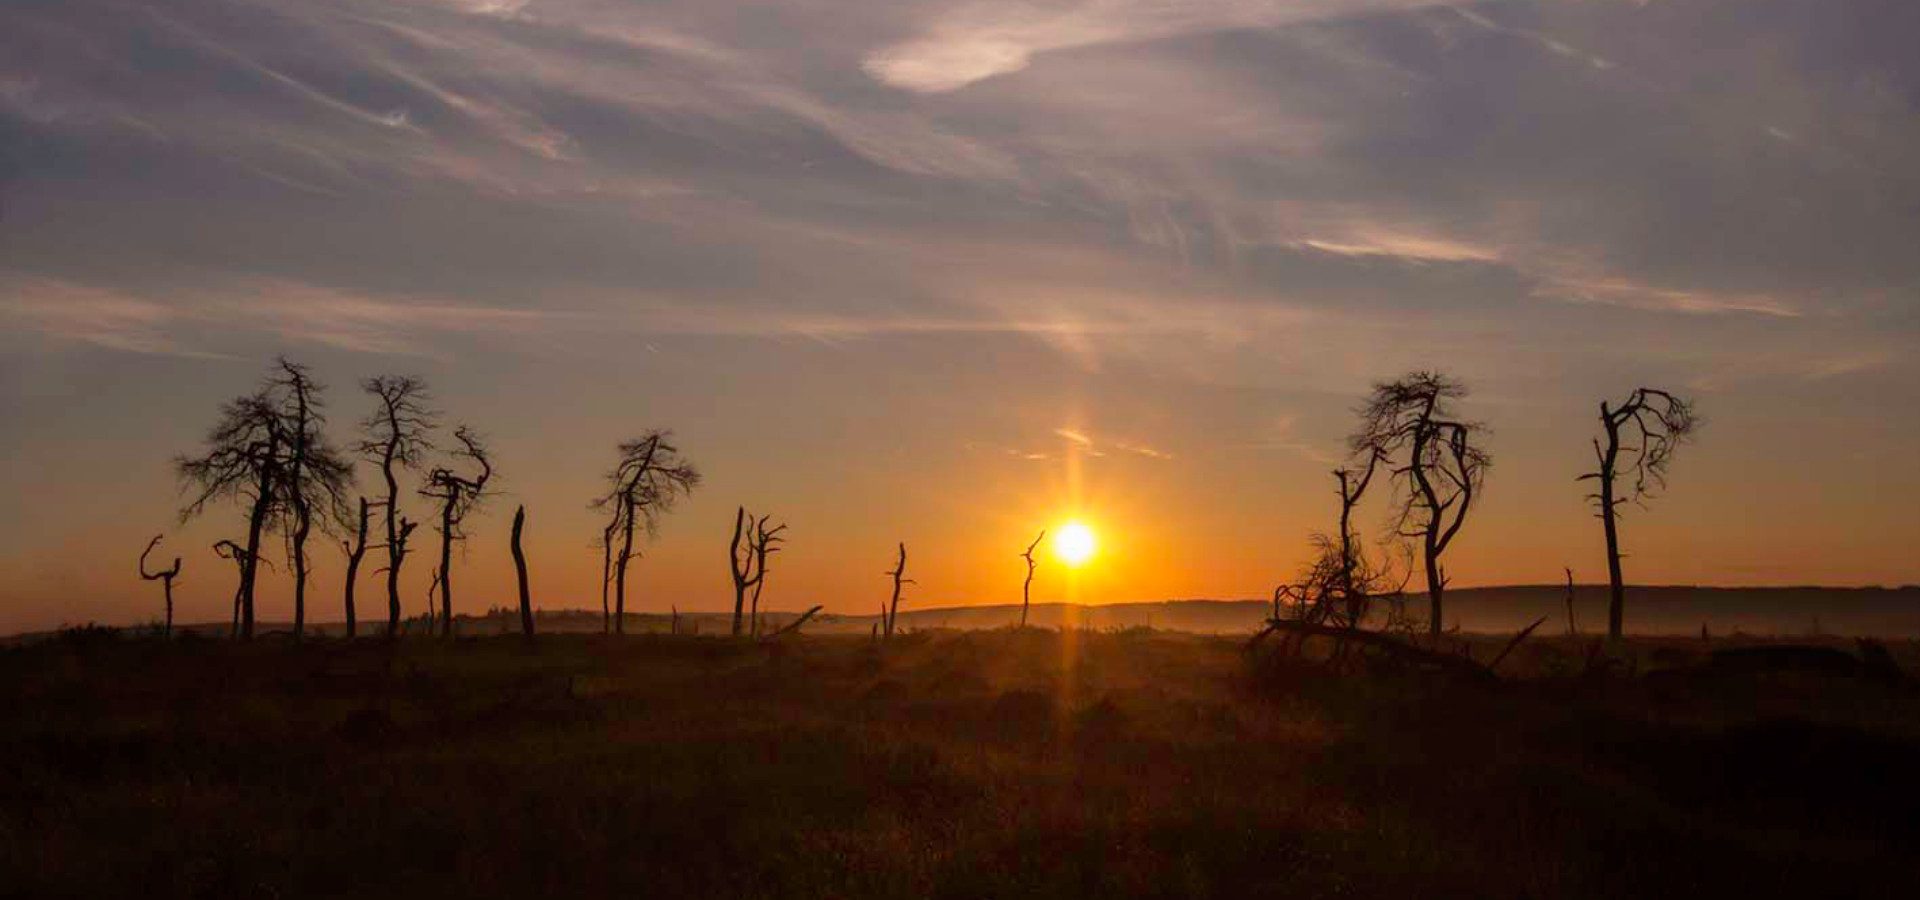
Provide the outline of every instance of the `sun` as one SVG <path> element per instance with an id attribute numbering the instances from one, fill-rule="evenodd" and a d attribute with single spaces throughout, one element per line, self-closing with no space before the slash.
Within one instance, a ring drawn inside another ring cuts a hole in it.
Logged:
<path id="1" fill-rule="evenodd" d="M 1094 532 L 1086 525 L 1077 521 L 1069 521 L 1055 532 L 1053 543 L 1054 554 L 1069 567 L 1078 567 L 1086 563 L 1096 552 L 1097 542 Z"/>

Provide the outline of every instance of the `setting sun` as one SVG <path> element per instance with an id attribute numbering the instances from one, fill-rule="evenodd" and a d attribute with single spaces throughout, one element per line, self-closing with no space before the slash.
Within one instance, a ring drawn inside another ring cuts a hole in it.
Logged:
<path id="1" fill-rule="evenodd" d="M 1055 535 L 1053 548 L 1056 556 L 1070 567 L 1078 567 L 1088 561 L 1094 554 L 1097 548 L 1096 536 L 1089 527 L 1079 521 L 1071 521 L 1060 528 Z"/>

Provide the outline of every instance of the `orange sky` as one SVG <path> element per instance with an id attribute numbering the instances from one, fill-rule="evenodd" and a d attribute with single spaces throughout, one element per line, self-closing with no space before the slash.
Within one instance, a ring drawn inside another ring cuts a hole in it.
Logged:
<path id="1" fill-rule="evenodd" d="M 185 558 L 181 618 L 222 619 L 234 576 L 207 548 L 241 528 L 233 508 L 180 527 L 170 459 L 193 450 L 223 401 L 254 386 L 276 354 L 307 363 L 330 386 L 338 439 L 367 409 L 358 378 L 408 372 L 428 380 L 446 417 L 493 437 L 502 476 L 454 573 L 462 610 L 508 602 L 506 533 L 514 504 L 528 504 L 536 597 L 546 607 L 597 607 L 598 523 L 586 508 L 619 440 L 669 427 L 708 480 L 665 524 L 635 572 L 634 609 L 719 609 L 731 600 L 723 553 L 739 503 L 792 524 L 765 595 L 773 606 L 867 614 L 886 596 L 894 543 L 910 544 L 910 606 L 1016 601 L 1031 534 L 1078 514 L 1100 529 L 1101 555 L 1073 578 L 1051 563 L 1036 578 L 1036 597 L 1100 602 L 1268 595 L 1337 512 L 1329 474 L 1369 384 L 1419 367 L 1450 371 L 1473 389 L 1462 411 L 1492 427 L 1489 488 L 1445 566 L 1459 586 L 1602 577 L 1600 532 L 1581 499 L 1598 401 L 1649 384 L 1693 396 L 1708 424 L 1674 464 L 1671 489 L 1622 525 L 1631 581 L 1729 585 L 1918 583 L 1920 352 L 1916 59 L 1867 0 L 1801 6 L 1697 0 L 1432 4 L 1408 0 L 757 2 L 175 2 L 139 18 L 93 0 L 0 6 L 0 560 L 0 631 L 157 617 L 157 590 L 134 576 L 137 552 L 156 531 Z M 316 616 L 336 619 L 340 554 L 317 547 Z M 267 578 L 264 616 L 288 615 L 285 573 Z M 409 610 L 425 604 L 426 554 L 407 570 Z M 1385 497 L 1373 498 L 1360 524 L 1379 537 Z"/>

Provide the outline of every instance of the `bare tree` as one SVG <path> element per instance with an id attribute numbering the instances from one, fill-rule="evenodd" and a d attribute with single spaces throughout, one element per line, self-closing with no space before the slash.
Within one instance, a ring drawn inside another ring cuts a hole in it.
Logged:
<path id="1" fill-rule="evenodd" d="M 915 583 L 913 579 L 903 578 L 906 568 L 907 552 L 903 541 L 898 546 L 896 566 L 884 574 L 889 575 L 892 581 L 892 592 L 889 606 L 883 611 L 884 627 L 884 636 L 889 639 L 895 633 L 898 608 L 903 585 Z"/>
<path id="2" fill-rule="evenodd" d="M 1565 603 L 1567 619 L 1568 637 L 1574 637 L 1578 635 L 1574 609 L 1575 589 L 1573 570 L 1569 567 L 1563 567 L 1566 581 Z"/>
<path id="3" fill-rule="evenodd" d="M 752 552 L 751 539 L 752 518 L 743 506 L 737 508 L 736 520 L 730 545 L 729 560 L 730 572 L 735 594 L 731 634 L 738 638 L 742 632 L 747 593 L 759 580 L 755 570 L 755 557 Z"/>
<path id="4" fill-rule="evenodd" d="M 1481 488 L 1492 458 L 1479 444 L 1488 430 L 1484 425 L 1457 418 L 1451 405 L 1468 394 L 1462 383 L 1437 372 L 1417 371 L 1391 382 L 1376 383 L 1367 402 L 1358 411 L 1362 426 L 1349 438 L 1352 454 L 1388 461 L 1396 487 L 1395 530 L 1401 537 L 1420 539 L 1430 601 L 1429 633 L 1436 636 L 1442 631 L 1443 599 L 1447 580 L 1440 560 L 1466 520 L 1477 490 Z"/>
<path id="5" fill-rule="evenodd" d="M 348 516 L 344 495 L 353 478 L 352 464 L 324 437 L 324 387 L 313 380 L 306 367 L 280 357 L 276 362 L 277 372 L 268 383 L 280 395 L 286 435 L 285 458 L 280 467 L 286 502 L 282 510 L 293 517 L 288 529 L 290 563 L 295 578 L 293 636 L 297 641 L 304 636 L 308 566 L 306 544 L 315 523 L 315 510 L 320 510 L 319 525 L 328 531 L 333 522 L 344 522 Z"/>
<path id="6" fill-rule="evenodd" d="M 657 533 L 659 519 L 700 484 L 701 476 L 694 466 L 684 460 L 667 430 L 652 430 L 640 438 L 619 444 L 619 463 L 606 475 L 609 492 L 592 502 L 591 509 L 610 511 L 609 521 L 603 532 L 603 572 L 610 563 L 614 585 L 614 632 L 623 635 L 628 564 L 637 556 L 634 546 L 635 531 L 643 529 L 649 536 Z M 616 534 L 621 544 L 618 554 L 612 550 Z"/>
<path id="7" fill-rule="evenodd" d="M 1667 391 L 1644 387 L 1634 389 L 1617 408 L 1604 400 L 1599 406 L 1605 441 L 1594 439 L 1597 469 L 1578 479 L 1598 481 L 1598 490 L 1587 498 L 1596 504 L 1604 529 L 1610 586 L 1608 633 L 1611 640 L 1622 636 L 1624 607 L 1624 586 L 1617 530 L 1617 508 L 1624 503 L 1643 501 L 1665 486 L 1667 468 L 1678 446 L 1688 441 L 1702 423 L 1689 401 Z M 1622 490 L 1619 481 L 1624 474 L 1632 481 Z M 1623 446 L 1623 439 L 1633 443 Z"/>
<path id="8" fill-rule="evenodd" d="M 285 496 L 282 486 L 282 462 L 287 439 L 285 422 L 273 391 L 266 387 L 223 405 L 220 419 L 207 436 L 204 455 L 178 458 L 175 465 L 183 483 L 191 492 L 191 498 L 180 513 L 183 522 L 203 512 L 210 503 L 229 498 L 239 500 L 249 511 L 245 547 L 234 545 L 232 557 L 239 568 L 237 635 L 244 639 L 253 637 L 255 614 L 255 591 L 262 538 Z"/>
<path id="9" fill-rule="evenodd" d="M 170 638 L 173 621 L 173 591 L 174 581 L 180 572 L 182 563 L 180 558 L 176 556 L 170 568 L 153 572 L 147 570 L 146 562 L 150 552 L 162 542 L 163 535 L 156 534 L 142 552 L 139 562 L 139 573 L 144 580 L 162 580 L 165 603 L 165 615 L 162 635 Z"/>
<path id="10" fill-rule="evenodd" d="M 524 505 L 517 507 L 513 521 L 511 535 L 511 549 L 516 568 L 519 599 L 519 608 L 523 636 L 531 642 L 535 634 L 534 620 L 530 597 L 529 583 L 526 560 L 522 542 L 525 517 Z"/>
<path id="11" fill-rule="evenodd" d="M 386 633 L 389 638 L 397 636 L 401 620 L 400 575 L 413 525 L 400 512 L 398 475 L 403 471 L 417 470 L 422 464 L 426 453 L 432 449 L 431 434 L 437 426 L 436 414 L 430 407 L 426 384 L 411 376 L 380 376 L 362 381 L 362 389 L 376 398 L 377 407 L 361 424 L 365 436 L 356 449 L 379 464 L 386 488 L 386 498 L 379 502 L 383 509 L 388 562 L 385 567 L 389 613 Z"/>
<path id="12" fill-rule="evenodd" d="M 441 605 L 440 626 L 442 637 L 453 637 L 451 572 L 451 550 L 453 543 L 465 540 L 466 536 L 461 527 L 465 519 L 486 497 L 486 485 L 494 473 L 484 442 L 466 425 L 456 427 L 454 437 L 462 446 L 451 455 L 469 461 L 478 470 L 470 475 L 460 474 L 449 466 L 437 466 L 429 473 L 426 486 L 420 490 L 422 496 L 436 500 L 440 506 L 441 551 L 438 572 L 439 596 Z"/>
<path id="13" fill-rule="evenodd" d="M 760 598 L 765 582 L 770 554 L 777 552 L 784 538 L 780 536 L 788 526 L 783 523 L 768 529 L 769 516 L 761 516 L 752 523 L 748 537 L 749 548 L 754 558 L 755 575 L 752 589 L 750 618 L 752 635 L 758 637 L 763 629 L 760 614 Z"/>
<path id="14" fill-rule="evenodd" d="M 1044 528 L 1035 539 L 1025 550 L 1021 555 L 1026 564 L 1026 575 L 1023 584 L 1023 599 L 1020 623 L 1021 629 L 1027 627 L 1030 604 L 1030 590 L 1036 566 L 1034 551 L 1045 538 L 1046 532 Z"/>
<path id="15" fill-rule="evenodd" d="M 1366 617 L 1369 581 L 1382 573 L 1369 571 L 1366 578 L 1356 578 L 1357 570 L 1367 565 L 1356 545 L 1356 536 L 1352 524 L 1352 514 L 1365 494 L 1383 458 L 1379 453 L 1367 453 L 1364 469 L 1358 473 L 1343 467 L 1334 471 L 1341 503 L 1339 519 L 1338 556 L 1338 580 L 1334 588 L 1345 609 L 1345 617 L 1352 627 L 1360 627 Z"/>
<path id="16" fill-rule="evenodd" d="M 612 630 L 610 595 L 614 577 L 613 572 L 613 550 L 615 538 L 624 522 L 622 507 L 616 507 L 616 513 L 603 529 L 601 540 L 603 555 L 602 578 L 600 587 L 603 616 L 603 634 L 610 634 Z"/>
<path id="17" fill-rule="evenodd" d="M 358 573 L 368 547 L 367 543 L 370 518 L 370 503 L 364 495 L 358 498 L 357 526 L 353 542 L 342 541 L 343 549 L 347 555 L 347 565 L 343 588 L 346 638 L 354 638 L 357 632 L 357 614 L 355 596 Z"/>

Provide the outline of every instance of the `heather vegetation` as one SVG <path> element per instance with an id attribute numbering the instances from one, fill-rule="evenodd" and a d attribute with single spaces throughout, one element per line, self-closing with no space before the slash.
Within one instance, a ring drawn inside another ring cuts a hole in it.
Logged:
<path id="1" fill-rule="evenodd" d="M 1583 639 L 1536 637 L 1502 661 L 1498 681 L 1457 678 L 1382 657 L 1347 677 L 1328 677 L 1320 644 L 1293 658 L 1247 649 L 1244 638 L 1031 629 L 765 640 L 643 634 L 374 641 L 142 639 L 97 628 L 0 651 L 0 867 L 7 896 L 1252 897 L 1910 896 L 1920 885 L 1912 810 L 1920 798 L 1920 693 L 1891 674 L 1719 664 L 1696 640 L 1641 641 L 1611 663 Z M 1477 638 L 1467 652 L 1488 660 L 1507 639 Z M 1911 669 L 1917 648 L 1898 643 L 1889 654 Z"/>

